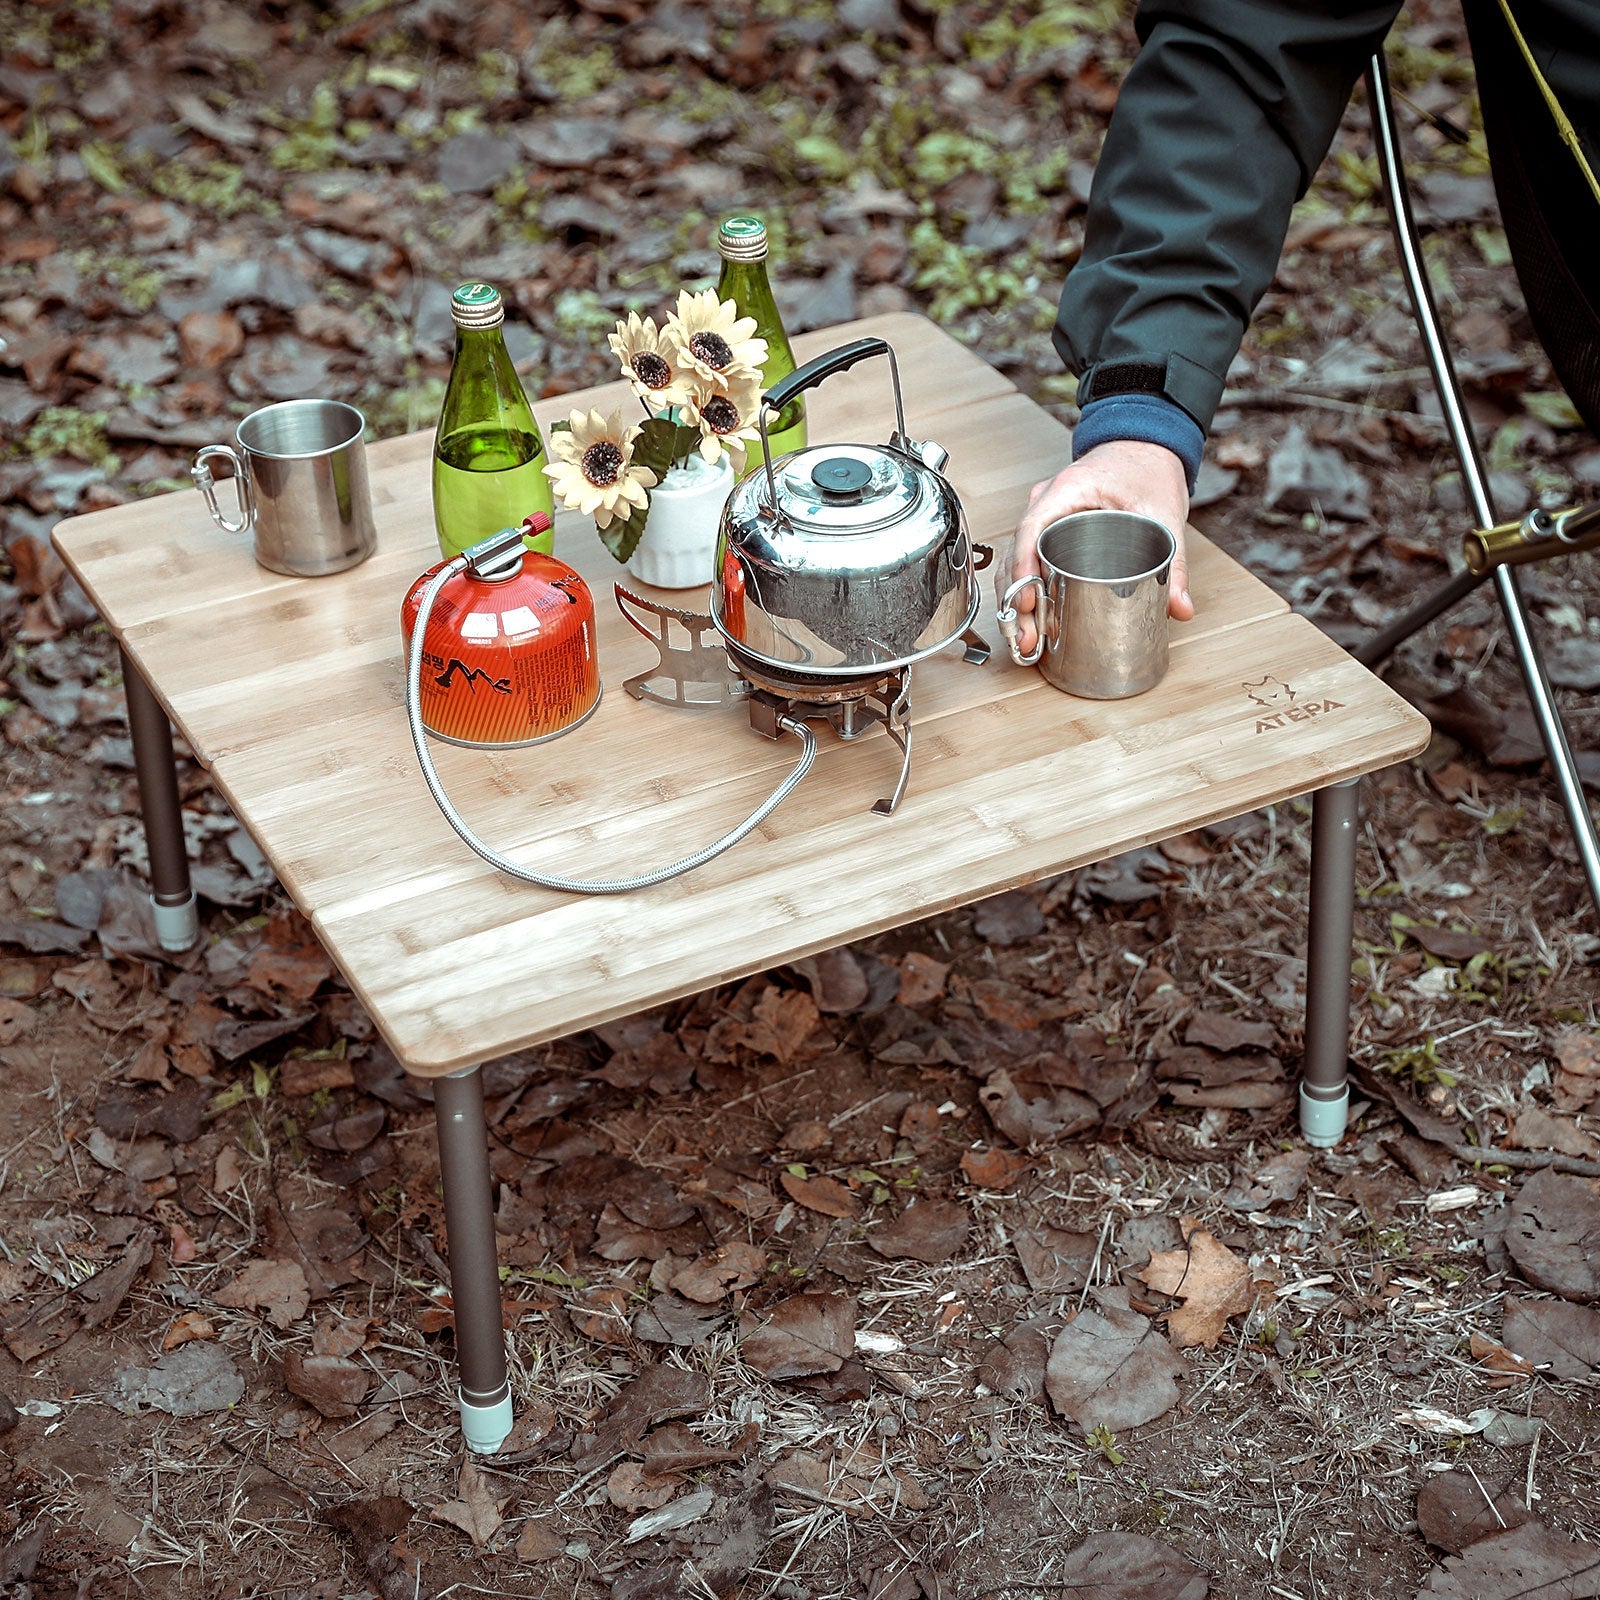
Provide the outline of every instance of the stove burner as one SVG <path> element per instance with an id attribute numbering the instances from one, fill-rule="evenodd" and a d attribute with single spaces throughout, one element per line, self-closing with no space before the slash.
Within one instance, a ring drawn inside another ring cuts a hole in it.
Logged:
<path id="1" fill-rule="evenodd" d="M 872 805 L 875 814 L 892 815 L 906 791 L 911 760 L 910 665 L 849 678 L 804 673 L 758 661 L 715 632 L 711 617 L 645 600 L 616 585 L 617 606 L 630 624 L 656 646 L 660 660 L 652 670 L 625 681 L 624 688 L 631 697 L 689 709 L 709 708 L 744 699 L 748 704 L 752 729 L 776 741 L 784 733 L 782 718 L 828 722 L 842 740 L 854 740 L 880 724 L 902 752 L 901 768 L 893 793 Z M 967 660 L 979 663 L 988 652 L 979 640 L 968 645 Z M 687 646 L 671 643 L 671 623 L 679 624 L 690 636 Z M 653 628 L 643 618 L 656 619 Z"/>

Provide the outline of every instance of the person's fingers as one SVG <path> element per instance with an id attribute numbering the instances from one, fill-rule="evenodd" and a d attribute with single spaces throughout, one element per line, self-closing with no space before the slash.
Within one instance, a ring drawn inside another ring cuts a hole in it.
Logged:
<path id="1" fill-rule="evenodd" d="M 1007 585 L 1039 572 L 1037 548 L 1040 533 L 1052 522 L 1075 511 L 1091 509 L 1095 506 L 1094 491 L 1088 475 L 1075 463 L 1049 479 L 1035 484 L 1030 491 L 1028 508 L 1020 520 L 1011 544 L 1010 557 L 1005 569 Z M 1031 615 L 1036 607 L 1036 589 L 1030 585 L 1012 601 L 1018 615 L 1018 648 L 1025 654 L 1032 652 L 1037 640 L 1037 630 Z"/>
<path id="2" fill-rule="evenodd" d="M 1176 551 L 1172 564 L 1170 577 L 1168 614 L 1173 620 L 1190 621 L 1195 615 L 1195 608 L 1188 591 L 1188 572 L 1184 522 L 1180 519 L 1175 524 Z"/>

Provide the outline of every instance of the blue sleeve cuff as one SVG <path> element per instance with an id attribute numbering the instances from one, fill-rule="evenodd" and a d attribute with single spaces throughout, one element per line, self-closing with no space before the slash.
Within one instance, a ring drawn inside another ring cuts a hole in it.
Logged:
<path id="1" fill-rule="evenodd" d="M 1072 436 L 1074 461 L 1096 446 L 1113 441 L 1126 440 L 1156 444 L 1171 450 L 1183 462 L 1189 493 L 1194 493 L 1204 446 L 1204 432 L 1181 406 L 1154 394 L 1124 394 L 1095 399 L 1084 406 Z"/>

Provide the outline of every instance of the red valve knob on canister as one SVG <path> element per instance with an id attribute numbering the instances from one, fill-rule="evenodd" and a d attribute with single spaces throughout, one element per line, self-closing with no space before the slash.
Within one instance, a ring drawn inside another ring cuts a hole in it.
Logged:
<path id="1" fill-rule="evenodd" d="M 496 536 L 466 552 L 469 565 L 444 583 L 434 603 L 424 637 L 420 703 L 423 724 L 430 734 L 452 743 L 487 748 L 512 748 L 548 740 L 584 722 L 600 701 L 594 603 L 590 591 L 578 572 L 557 558 Z M 401 605 L 402 632 L 409 648 L 424 589 L 446 563 L 439 563 L 417 578 Z M 528 532 L 541 533 L 553 525 L 549 517 L 537 512 L 521 524 Z"/>

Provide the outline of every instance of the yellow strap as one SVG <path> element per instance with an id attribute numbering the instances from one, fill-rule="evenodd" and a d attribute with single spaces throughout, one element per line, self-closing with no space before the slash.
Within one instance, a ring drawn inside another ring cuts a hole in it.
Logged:
<path id="1" fill-rule="evenodd" d="M 1572 152 L 1581 169 L 1596 200 L 1600 202 L 1600 185 L 1583 149 L 1579 135 L 1564 111 L 1556 95 L 1540 70 L 1530 49 L 1514 17 L 1508 0 L 1499 0 L 1500 8 L 1507 24 L 1539 88 L 1564 141 Z"/>

